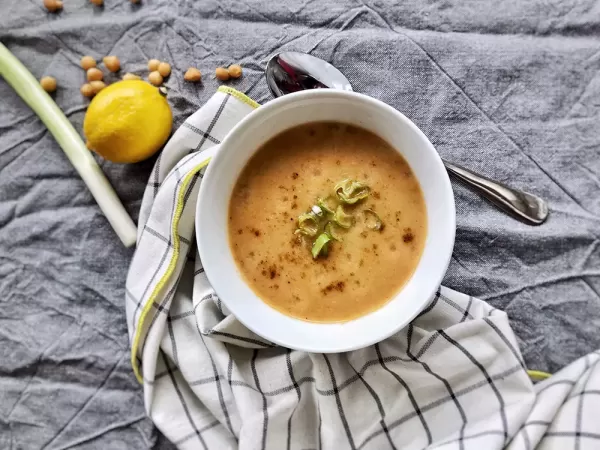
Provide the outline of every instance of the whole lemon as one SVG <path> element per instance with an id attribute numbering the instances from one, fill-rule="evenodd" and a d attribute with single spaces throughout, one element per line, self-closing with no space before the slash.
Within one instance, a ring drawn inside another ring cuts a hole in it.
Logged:
<path id="1" fill-rule="evenodd" d="M 84 133 L 87 139 L 88 147 L 106 159 L 118 163 L 134 163 L 148 158 L 158 151 L 169 137 L 172 126 L 172 113 L 165 96 L 155 87 L 142 80 L 128 80 L 117 82 L 101 90 L 91 101 L 84 119 Z"/>

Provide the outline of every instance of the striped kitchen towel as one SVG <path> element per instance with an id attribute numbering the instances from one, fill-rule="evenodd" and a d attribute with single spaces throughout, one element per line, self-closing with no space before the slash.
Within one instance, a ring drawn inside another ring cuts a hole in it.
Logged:
<path id="1" fill-rule="evenodd" d="M 588 449 L 600 447 L 600 422 L 596 414 L 600 409 L 600 352 L 590 354 L 537 385 L 532 385 L 506 314 L 484 302 L 441 287 L 427 308 L 405 329 L 381 343 L 360 350 L 339 354 L 311 354 L 278 347 L 247 330 L 232 316 L 210 287 L 195 245 L 194 217 L 199 186 L 208 161 L 232 127 L 259 105 L 234 89 L 223 87 L 176 131 L 155 165 L 144 196 L 139 221 L 138 244 L 126 282 L 126 310 L 132 349 L 131 360 L 136 375 L 143 384 L 146 410 L 158 428 L 180 448 L 185 449 L 458 449 Z"/>

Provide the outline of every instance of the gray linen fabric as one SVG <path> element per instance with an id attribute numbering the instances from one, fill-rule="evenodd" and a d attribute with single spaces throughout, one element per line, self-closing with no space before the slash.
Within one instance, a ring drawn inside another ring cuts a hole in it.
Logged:
<path id="1" fill-rule="evenodd" d="M 596 412 L 600 407 L 600 351 L 588 354 L 534 386 L 523 363 L 507 314 L 473 297 L 441 287 L 426 308 L 406 328 L 375 345 L 334 355 L 301 352 L 279 347 L 248 330 L 226 307 L 232 299 L 219 298 L 211 287 L 199 253 L 191 244 L 203 232 L 196 214 L 211 214 L 211 210 L 197 211 L 201 183 L 210 182 L 202 175 L 212 154 L 228 150 L 218 147 L 234 125 L 253 110 L 233 89 L 222 87 L 205 105 L 187 119 L 167 143 L 150 177 L 140 210 L 138 244 L 126 280 L 126 313 L 132 348 L 132 362 L 144 389 L 145 409 L 159 430 L 181 450 L 268 449 L 360 449 L 532 450 L 597 449 L 599 440 Z"/>
<path id="2" fill-rule="evenodd" d="M 597 123 L 600 110 L 600 5 L 590 0 L 507 2 L 416 1 L 400 2 L 333 0 L 276 2 L 148 0 L 137 7 L 124 0 L 105 0 L 105 8 L 97 8 L 85 1 L 66 1 L 63 13 L 48 15 L 38 0 L 1 1 L 0 40 L 38 76 L 53 75 L 60 81 L 56 101 L 80 130 L 86 103 L 77 92 L 85 77 L 77 65 L 81 55 L 118 54 L 125 70 L 142 74 L 150 56 L 170 61 L 175 74 L 168 82 L 176 127 L 214 93 L 218 83 L 211 77 L 214 67 L 239 61 L 245 68 L 244 78 L 231 84 L 264 104 L 270 97 L 261 73 L 264 61 L 277 50 L 309 51 L 334 63 L 348 76 L 357 91 L 372 95 L 398 108 L 420 126 L 444 157 L 517 187 L 530 189 L 550 200 L 551 214 L 548 224 L 534 229 L 508 218 L 460 184 L 455 184 L 458 228 L 454 256 L 444 285 L 488 301 L 509 314 L 528 368 L 553 371 L 600 346 L 600 128 Z M 123 249 L 83 184 L 43 125 L 0 79 L 0 448 L 169 448 L 144 416 L 141 392 L 129 367 L 124 298 L 125 275 L 133 251 Z M 131 213 L 137 217 L 143 190 L 154 161 L 128 166 L 100 163 Z M 205 73 L 203 86 L 184 84 L 181 74 L 191 64 Z"/>

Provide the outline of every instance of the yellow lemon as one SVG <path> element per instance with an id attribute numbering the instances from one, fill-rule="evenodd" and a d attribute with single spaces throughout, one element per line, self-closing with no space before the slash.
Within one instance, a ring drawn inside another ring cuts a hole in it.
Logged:
<path id="1" fill-rule="evenodd" d="M 144 81 L 138 80 L 128 80 L 117 82 L 103 89 L 94 97 L 89 106 L 84 121 L 84 133 L 87 139 L 88 147 L 106 159 L 118 163 L 134 163 L 148 158 L 160 149 L 169 137 L 172 126 L 172 113 L 165 96 L 155 87 Z"/>

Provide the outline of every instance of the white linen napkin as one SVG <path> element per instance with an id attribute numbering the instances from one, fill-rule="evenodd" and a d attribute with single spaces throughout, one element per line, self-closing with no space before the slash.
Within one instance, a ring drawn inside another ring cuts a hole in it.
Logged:
<path id="1" fill-rule="evenodd" d="M 421 449 L 425 448 L 468 449 L 598 448 L 600 444 L 600 423 L 594 413 L 600 411 L 600 352 L 590 354 L 534 387 L 530 380 L 506 314 L 475 298 L 441 287 L 428 306 L 408 327 L 381 343 L 360 350 L 339 354 L 311 354 L 278 347 L 249 331 L 232 316 L 213 291 L 203 271 L 194 240 L 194 219 L 199 186 L 210 156 L 234 125 L 259 105 L 231 88 L 223 87 L 176 131 L 157 162 L 144 195 L 139 222 L 138 246 L 129 270 L 126 286 L 126 306 L 134 372 L 143 385 L 147 413 L 162 432 L 181 449 Z"/>

